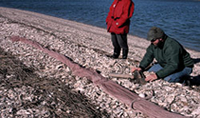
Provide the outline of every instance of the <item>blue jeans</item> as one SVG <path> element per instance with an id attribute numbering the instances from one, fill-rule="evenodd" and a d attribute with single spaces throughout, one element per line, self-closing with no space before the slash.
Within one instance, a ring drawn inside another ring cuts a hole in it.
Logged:
<path id="1" fill-rule="evenodd" d="M 192 68 L 188 67 L 185 67 L 183 70 L 172 74 L 164 78 L 165 81 L 172 82 L 184 82 L 185 77 L 189 77 L 192 72 Z M 164 67 L 162 67 L 158 64 L 156 64 L 154 65 L 147 71 L 151 72 L 155 72 L 155 73 L 161 69 Z"/>

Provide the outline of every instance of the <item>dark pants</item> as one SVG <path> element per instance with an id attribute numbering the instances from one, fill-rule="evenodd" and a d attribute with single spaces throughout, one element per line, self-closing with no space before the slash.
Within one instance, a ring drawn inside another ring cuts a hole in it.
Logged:
<path id="1" fill-rule="evenodd" d="M 114 47 L 114 54 L 118 56 L 120 55 L 121 47 L 123 52 L 123 57 L 127 57 L 128 55 L 128 49 L 127 38 L 127 34 L 119 34 L 111 33 L 111 37 L 112 43 Z"/>

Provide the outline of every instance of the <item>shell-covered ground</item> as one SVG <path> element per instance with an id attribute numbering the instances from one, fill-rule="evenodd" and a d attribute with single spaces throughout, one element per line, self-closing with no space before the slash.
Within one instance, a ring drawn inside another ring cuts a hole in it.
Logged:
<path id="1" fill-rule="evenodd" d="M 149 101 L 154 103 L 162 107 L 171 112 L 175 112 L 189 117 L 198 118 L 200 117 L 200 89 L 198 85 L 191 86 L 193 88 L 177 83 L 169 83 L 162 80 L 158 80 L 144 85 L 140 85 L 127 79 L 108 77 L 109 73 L 130 74 L 129 66 L 136 66 L 141 59 L 145 52 L 145 50 L 149 43 L 143 39 L 132 36 L 128 36 L 129 40 L 129 44 L 130 52 L 127 60 L 110 58 L 113 48 L 110 41 L 110 34 L 104 29 L 44 15 L 30 12 L 4 8 L 0 8 L 0 94 L 0 114 L 2 118 L 15 117 L 19 118 L 26 117 L 32 118 L 39 117 L 39 118 L 50 117 L 54 118 L 61 117 L 81 117 L 85 118 L 88 117 L 113 118 L 117 117 L 122 118 L 131 118 L 135 117 L 140 118 L 149 118 L 146 114 L 131 108 L 115 98 L 107 94 L 85 78 L 81 78 L 72 74 L 71 69 L 62 63 L 37 49 L 21 42 L 12 43 L 9 39 L 10 36 L 18 36 L 26 38 L 39 43 L 45 47 L 58 52 L 69 57 L 75 62 L 87 68 L 90 67 L 99 71 L 105 77 L 111 79 L 117 83 L 142 97 L 147 97 Z M 200 62 L 200 53 L 188 49 L 192 57 L 195 61 L 195 66 L 192 75 L 195 78 L 199 77 Z"/>

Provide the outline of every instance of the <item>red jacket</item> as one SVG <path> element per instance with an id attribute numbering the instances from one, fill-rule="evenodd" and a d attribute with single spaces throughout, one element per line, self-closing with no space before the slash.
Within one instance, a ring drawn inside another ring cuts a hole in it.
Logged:
<path id="1" fill-rule="evenodd" d="M 124 34 L 129 32 L 130 20 L 131 16 L 132 17 L 134 10 L 134 3 L 130 0 L 114 0 L 114 1 L 110 7 L 110 10 L 106 19 L 107 29 L 108 32 L 119 34 Z"/>

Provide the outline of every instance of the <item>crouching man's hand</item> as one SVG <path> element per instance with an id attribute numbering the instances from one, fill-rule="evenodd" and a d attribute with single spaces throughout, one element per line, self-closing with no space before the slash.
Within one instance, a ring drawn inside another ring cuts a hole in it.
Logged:
<path id="1" fill-rule="evenodd" d="M 145 81 L 150 81 L 151 82 L 159 78 L 157 76 L 154 72 L 151 72 L 147 77 L 146 75 Z"/>

